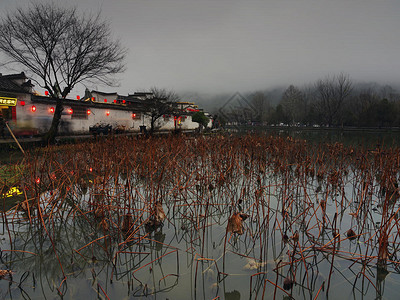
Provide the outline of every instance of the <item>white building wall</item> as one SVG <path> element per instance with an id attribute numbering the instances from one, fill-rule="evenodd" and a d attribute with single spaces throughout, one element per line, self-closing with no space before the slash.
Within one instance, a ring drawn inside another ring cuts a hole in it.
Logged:
<path id="1" fill-rule="evenodd" d="M 132 118 L 132 112 L 112 109 L 94 108 L 90 108 L 91 114 L 87 115 L 87 119 L 73 119 L 70 115 L 69 120 L 71 124 L 72 131 L 84 133 L 89 131 L 89 127 L 98 124 L 108 124 L 115 128 L 120 125 L 125 126 L 126 130 L 134 130 L 135 126 L 134 121 Z M 63 116 L 64 119 L 67 116 Z"/>
<path id="2" fill-rule="evenodd" d="M 174 118 L 173 117 L 169 117 L 166 121 L 162 116 L 158 121 L 159 130 L 174 130 L 175 128 L 174 122 Z"/>
<path id="3" fill-rule="evenodd" d="M 17 104 L 16 109 L 16 122 L 13 124 L 15 129 L 21 130 L 24 129 L 30 129 L 37 130 L 38 133 L 42 133 L 47 131 L 50 127 L 53 116 L 49 111 L 51 106 L 44 105 L 40 104 L 32 103 L 30 95 L 24 94 L 26 95 L 19 95 Z M 33 105 L 36 109 L 36 111 L 32 111 Z M 26 105 L 21 105 L 22 101 L 24 101 Z"/>
<path id="4" fill-rule="evenodd" d="M 176 128 L 178 129 L 185 130 L 193 130 L 197 128 L 198 127 L 198 123 L 192 121 L 192 117 L 189 115 L 185 115 L 187 116 L 181 116 L 181 120 L 180 125 L 178 121 L 177 120 L 177 124 Z M 170 117 L 167 122 L 163 119 L 165 118 L 159 118 L 161 119 L 159 123 L 161 124 L 159 129 L 162 130 L 174 130 L 175 128 L 174 118 Z M 186 117 L 185 119 L 183 118 Z"/>
<path id="5" fill-rule="evenodd" d="M 192 116 L 187 116 L 186 120 L 182 124 L 182 129 L 185 129 L 190 130 L 195 129 L 199 127 L 199 124 L 195 122 L 192 121 Z"/>
<path id="6" fill-rule="evenodd" d="M 181 117 L 181 120 L 180 125 L 177 125 L 177 128 L 183 130 L 194 130 L 198 128 L 199 126 L 200 125 L 196 122 L 193 122 L 192 120 L 192 116 L 190 115 L 186 115 L 186 120 L 185 118 L 183 122 L 183 118 L 184 116 Z M 171 130 L 175 129 L 173 116 L 172 118 L 170 118 L 168 122 L 164 122 L 160 129 L 163 130 Z M 207 127 L 211 128 L 212 124 L 212 121 L 210 117 Z"/>
<path id="7" fill-rule="evenodd" d="M 89 127 L 98 124 L 108 124 L 115 128 L 119 125 L 125 126 L 126 130 L 131 131 L 140 131 L 140 126 L 145 125 L 148 131 L 150 128 L 150 117 L 141 114 L 141 118 L 132 118 L 132 111 L 114 109 L 110 103 L 110 108 L 89 108 L 91 112 L 86 119 L 80 119 L 72 118 L 68 111 L 71 107 L 67 105 L 64 108 L 62 117 L 60 123 L 60 133 L 89 133 Z M 21 95 L 18 99 L 16 110 L 17 120 L 12 126 L 19 129 L 26 128 L 34 129 L 41 133 L 45 133 L 50 128 L 53 117 L 53 113 L 49 112 L 51 107 L 55 108 L 55 104 L 51 105 L 39 103 L 32 103 L 29 95 Z M 166 122 L 162 116 L 157 124 L 158 130 L 174 130 L 175 128 L 173 116 Z M 181 125 L 176 127 L 184 130 L 192 130 L 198 128 L 198 123 L 193 122 L 191 116 L 186 116 L 185 121 L 181 122 Z M 36 106 L 36 111 L 32 111 L 32 106 Z M 25 105 L 21 106 L 21 101 L 25 101 Z"/>

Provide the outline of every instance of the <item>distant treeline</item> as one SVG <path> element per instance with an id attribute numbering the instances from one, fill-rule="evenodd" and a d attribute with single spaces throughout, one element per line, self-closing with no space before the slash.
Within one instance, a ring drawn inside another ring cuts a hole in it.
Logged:
<path id="1" fill-rule="evenodd" d="M 334 76 L 328 76 L 304 87 L 299 88 L 293 85 L 288 86 L 284 91 L 280 100 L 275 106 L 271 105 L 267 92 L 256 92 L 246 97 L 250 102 L 252 107 L 256 109 L 250 120 L 248 110 L 243 112 L 241 106 L 231 113 L 238 117 L 233 119 L 246 123 L 253 122 L 264 124 L 308 125 L 335 126 L 378 127 L 400 127 L 400 95 L 395 89 L 388 85 L 368 84 L 354 84 L 348 75 L 342 73 Z M 246 115 L 246 118 L 240 118 L 239 115 Z"/>

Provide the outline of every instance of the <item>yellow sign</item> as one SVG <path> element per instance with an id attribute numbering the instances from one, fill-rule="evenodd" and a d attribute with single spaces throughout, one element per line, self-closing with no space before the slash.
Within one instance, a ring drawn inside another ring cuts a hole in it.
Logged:
<path id="1" fill-rule="evenodd" d="M 23 193 L 16 187 L 11 187 L 9 191 L 5 194 L 3 194 L 3 196 L 8 197 L 17 196 L 15 195 L 20 195 Z"/>
<path id="2" fill-rule="evenodd" d="M 17 102 L 17 99 L 15 98 L 0 97 L 0 105 L 11 106 L 16 106 Z"/>

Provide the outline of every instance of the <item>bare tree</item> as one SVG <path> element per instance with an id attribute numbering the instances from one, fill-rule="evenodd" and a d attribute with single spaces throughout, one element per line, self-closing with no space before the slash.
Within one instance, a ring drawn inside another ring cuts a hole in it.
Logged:
<path id="1" fill-rule="evenodd" d="M 112 41 L 109 24 L 101 19 L 99 14 L 95 15 L 79 15 L 76 8 L 59 7 L 54 4 L 41 4 L 37 3 L 26 9 L 20 8 L 4 17 L 0 23 L 0 50 L 6 54 L 13 62 L 25 67 L 28 74 L 32 74 L 34 81 L 41 87 L 47 89 L 51 97 L 57 99 L 56 108 L 51 126 L 44 139 L 50 143 L 54 142 L 58 129 L 63 108 L 63 101 L 74 87 L 77 84 L 83 81 L 97 81 L 109 85 L 113 83 L 112 76 L 123 71 L 124 67 L 123 63 L 126 52 L 118 41 Z"/>
<path id="2" fill-rule="evenodd" d="M 350 113 L 356 126 L 368 126 L 371 122 L 372 117 L 371 114 L 374 106 L 378 104 L 379 100 L 379 96 L 377 92 L 372 88 L 368 88 L 357 92 L 350 100 L 346 108 L 349 115 Z"/>
<path id="3" fill-rule="evenodd" d="M 317 102 L 316 101 L 316 105 L 318 109 L 320 114 L 324 117 L 325 121 L 329 126 L 335 123 L 340 123 L 340 113 L 344 103 L 350 95 L 352 90 L 352 83 L 348 75 L 341 73 L 339 75 L 331 77 L 327 77 L 324 79 L 318 80 L 315 85 Z"/>
<path id="4" fill-rule="evenodd" d="M 271 109 L 269 101 L 266 96 L 264 92 L 260 91 L 258 91 L 251 95 L 251 103 L 253 106 L 257 111 L 258 115 L 257 114 L 258 120 L 261 124 L 262 123 L 266 120 Z"/>
<path id="5" fill-rule="evenodd" d="M 146 111 L 144 114 L 150 117 L 150 132 L 152 133 L 155 131 L 157 122 L 163 115 L 175 115 L 177 112 L 177 108 L 175 104 L 180 98 L 178 94 L 173 91 L 169 91 L 165 89 L 161 89 L 153 86 L 150 90 L 151 93 L 153 93 L 153 97 L 147 104 Z"/>
<path id="6" fill-rule="evenodd" d="M 307 113 L 306 108 L 306 99 L 301 91 L 296 86 L 290 85 L 285 91 L 282 96 L 281 104 L 283 109 L 284 114 L 288 116 L 290 123 L 294 123 L 303 121 Z"/>

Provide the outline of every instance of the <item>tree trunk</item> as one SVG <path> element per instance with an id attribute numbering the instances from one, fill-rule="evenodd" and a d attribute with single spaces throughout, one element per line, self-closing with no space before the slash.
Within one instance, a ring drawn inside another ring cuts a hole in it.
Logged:
<path id="1" fill-rule="evenodd" d="M 155 127 L 154 129 L 155 125 L 156 119 L 155 120 L 152 116 L 150 124 L 150 133 L 151 135 L 154 133 Z"/>
<path id="2" fill-rule="evenodd" d="M 63 103 L 62 99 L 57 99 L 56 104 L 56 106 L 53 119 L 49 131 L 44 135 L 43 139 L 44 143 L 48 144 L 55 144 L 55 139 L 58 133 L 59 127 L 60 122 L 63 109 Z"/>

